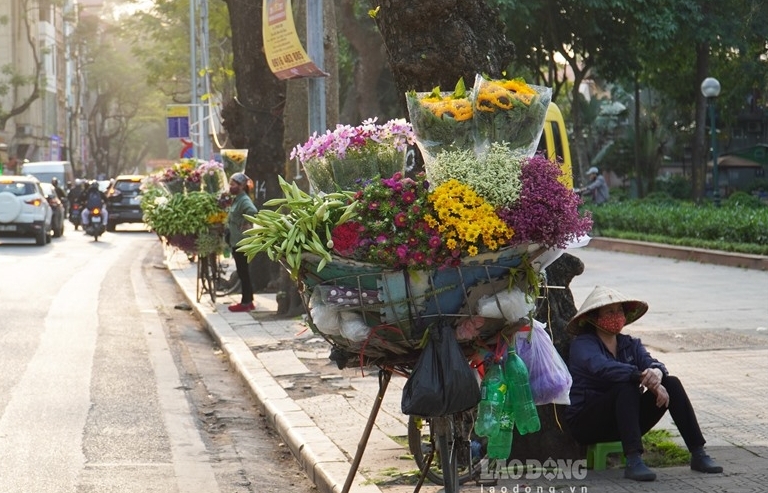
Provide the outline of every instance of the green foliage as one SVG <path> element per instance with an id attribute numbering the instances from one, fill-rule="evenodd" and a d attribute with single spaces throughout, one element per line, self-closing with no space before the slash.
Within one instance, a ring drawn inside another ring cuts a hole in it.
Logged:
<path id="1" fill-rule="evenodd" d="M 655 188 L 657 192 L 663 192 L 667 194 L 671 197 L 678 200 L 683 200 L 691 198 L 691 193 L 692 189 L 690 180 L 680 175 L 673 175 L 667 178 L 660 178 L 656 180 Z"/>
<path id="2" fill-rule="evenodd" d="M 764 207 L 764 206 L 758 197 L 752 195 L 742 191 L 731 194 L 723 203 L 723 206 L 730 207 L 759 208 Z"/>
<path id="3" fill-rule="evenodd" d="M 597 207 L 587 207 L 592 213 L 595 231 L 604 236 L 651 241 L 750 253 L 768 254 L 768 207 L 750 208 L 741 206 L 727 207 L 699 206 L 689 203 L 665 200 L 635 200 L 624 202 L 613 202 Z"/>
<path id="4" fill-rule="evenodd" d="M 690 463 L 690 453 L 683 447 L 674 442 L 671 438 L 672 436 L 668 430 L 658 429 L 656 430 L 651 430 L 642 437 L 642 442 L 645 453 L 643 457 L 645 463 L 651 467 L 669 467 L 686 465 Z"/>
<path id="5" fill-rule="evenodd" d="M 210 228 L 209 217 L 221 212 L 216 197 L 205 192 L 176 193 L 169 197 L 165 194 L 154 191 L 148 190 L 142 198 L 141 206 L 144 213 L 144 218 L 147 223 L 158 235 L 167 237 L 180 234 L 199 234 L 208 232 Z"/>
<path id="6" fill-rule="evenodd" d="M 664 191 L 655 191 L 657 192 L 652 192 L 647 195 L 642 200 L 647 203 L 650 203 L 660 205 L 674 205 L 678 202 L 668 193 Z"/>

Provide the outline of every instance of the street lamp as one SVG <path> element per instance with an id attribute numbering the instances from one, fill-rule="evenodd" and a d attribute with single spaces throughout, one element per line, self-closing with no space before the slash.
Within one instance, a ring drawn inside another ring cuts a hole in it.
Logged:
<path id="1" fill-rule="evenodd" d="M 718 157 L 716 141 L 715 110 L 715 99 L 719 96 L 721 88 L 719 81 L 712 77 L 708 77 L 701 83 L 701 92 L 707 99 L 711 131 L 711 148 L 713 164 L 713 199 L 716 207 L 720 207 L 719 181 L 718 174 Z"/>

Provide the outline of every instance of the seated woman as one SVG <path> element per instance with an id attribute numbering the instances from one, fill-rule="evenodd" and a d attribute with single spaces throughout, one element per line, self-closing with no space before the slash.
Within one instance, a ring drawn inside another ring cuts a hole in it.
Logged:
<path id="1" fill-rule="evenodd" d="M 670 375 L 664 365 L 652 357 L 638 339 L 620 333 L 623 327 L 639 319 L 649 309 L 646 302 L 630 299 L 609 288 L 597 286 L 587 298 L 579 311 L 568 323 L 566 330 L 576 336 L 570 345 L 569 367 L 573 380 L 570 396 L 571 405 L 566 408 L 565 418 L 575 439 L 580 443 L 587 444 L 620 440 L 627 460 L 624 477 L 639 481 L 654 481 L 657 475 L 643 463 L 641 437 L 657 423 L 668 409 L 673 420 L 692 455 L 690 466 L 692 470 L 708 473 L 719 473 L 723 470 L 705 453 L 704 446 L 705 442 L 692 406 L 680 380 Z"/>

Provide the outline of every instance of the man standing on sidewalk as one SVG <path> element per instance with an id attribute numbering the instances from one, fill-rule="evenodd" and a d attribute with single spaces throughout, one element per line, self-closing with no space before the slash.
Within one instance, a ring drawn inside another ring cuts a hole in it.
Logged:
<path id="1" fill-rule="evenodd" d="M 230 193 L 234 198 L 228 214 L 228 243 L 231 248 L 236 267 L 237 273 L 241 281 L 241 303 L 229 305 L 228 310 L 232 312 L 246 312 L 254 310 L 253 297 L 253 290 L 246 255 L 236 250 L 237 243 L 244 238 L 244 231 L 251 227 L 250 222 L 243 215 L 254 215 L 258 212 L 248 193 L 249 178 L 243 173 L 237 172 L 230 179 Z"/>

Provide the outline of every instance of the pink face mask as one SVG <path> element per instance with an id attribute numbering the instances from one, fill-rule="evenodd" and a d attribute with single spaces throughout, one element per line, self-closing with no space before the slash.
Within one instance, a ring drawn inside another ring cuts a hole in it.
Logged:
<path id="1" fill-rule="evenodd" d="M 626 323 L 626 319 L 623 311 L 614 311 L 616 312 L 607 313 L 600 315 L 598 315 L 595 321 L 596 325 L 607 332 L 614 334 L 620 333 Z"/>

